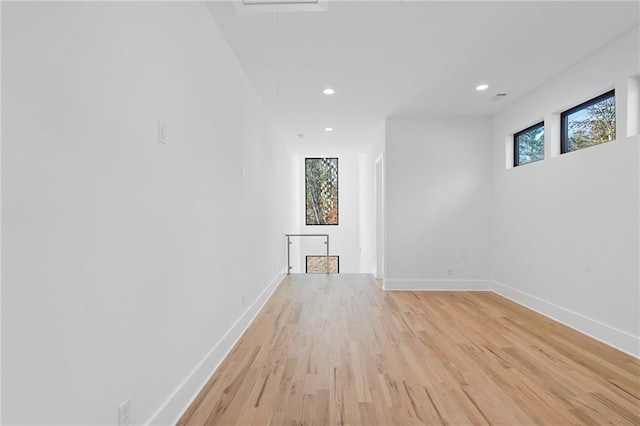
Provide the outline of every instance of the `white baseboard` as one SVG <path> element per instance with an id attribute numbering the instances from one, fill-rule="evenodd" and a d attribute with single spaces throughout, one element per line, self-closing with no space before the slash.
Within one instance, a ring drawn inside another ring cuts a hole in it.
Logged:
<path id="1" fill-rule="evenodd" d="M 559 306 L 496 281 L 488 280 L 452 280 L 416 279 L 383 279 L 383 289 L 389 291 L 491 291 L 516 303 L 541 314 L 628 354 L 640 359 L 640 338 Z M 285 277 L 285 273 L 279 273 L 234 324 L 151 417 L 145 425 L 174 425 L 191 404 L 227 355 L 249 326 Z"/>
<path id="2" fill-rule="evenodd" d="M 640 337 L 636 336 L 552 303 L 521 291 L 494 280 L 447 280 L 425 279 L 383 279 L 383 289 L 387 291 L 491 291 L 516 303 L 543 315 L 558 322 L 630 355 L 636 358 L 640 358 Z"/>
<path id="3" fill-rule="evenodd" d="M 492 281 L 488 280 L 479 280 L 429 279 L 383 279 L 383 289 L 387 291 L 492 291 Z"/>
<path id="4" fill-rule="evenodd" d="M 189 407 L 206 384 L 211 376 L 247 329 L 285 277 L 285 273 L 279 273 L 233 325 L 160 407 L 145 424 L 150 425 L 175 425 L 183 414 Z"/>
<path id="5" fill-rule="evenodd" d="M 630 355 L 636 358 L 640 358 L 640 338 L 631 334 L 615 328 L 590 318 L 534 296 L 513 288 L 497 281 L 493 281 L 493 291 L 497 294 L 554 320 L 606 344 Z"/>

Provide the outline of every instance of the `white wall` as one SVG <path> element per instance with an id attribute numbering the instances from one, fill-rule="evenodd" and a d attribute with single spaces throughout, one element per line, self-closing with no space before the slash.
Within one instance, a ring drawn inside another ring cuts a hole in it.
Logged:
<path id="1" fill-rule="evenodd" d="M 269 118 L 205 6 L 196 3 L 2 3 L 2 207 L 2 420 L 4 424 L 116 424 L 118 403 L 132 396 L 132 423 L 174 421 L 277 283 L 284 266 L 283 238 L 288 205 L 282 149 L 275 142 Z M 157 120 L 167 123 L 167 146 L 157 143 Z M 241 178 L 241 167 L 246 166 L 246 179 Z"/>
<path id="2" fill-rule="evenodd" d="M 375 160 L 384 146 L 384 120 L 372 127 L 366 136 L 361 136 L 369 143 L 370 148 L 367 152 L 357 153 L 350 149 L 340 150 L 325 150 L 320 146 L 296 147 L 296 154 L 290 157 L 288 179 L 288 190 L 295 195 L 288 209 L 298 214 L 288 222 L 288 233 L 323 234 L 330 234 L 330 254 L 340 256 L 340 273 L 361 273 L 372 274 L 375 270 L 376 253 L 375 206 Z M 337 157 L 339 170 L 338 184 L 339 188 L 339 225 L 305 225 L 305 158 L 320 158 L 322 157 Z M 305 273 L 305 256 L 311 254 L 323 254 L 327 252 L 323 238 L 292 238 L 291 257 L 292 273 Z"/>
<path id="3" fill-rule="evenodd" d="M 366 273 L 374 273 L 378 278 L 377 263 L 378 248 L 377 233 L 377 217 L 378 213 L 377 208 L 376 187 L 377 189 L 376 174 L 376 162 L 383 154 L 385 143 L 385 123 L 383 120 L 371 134 L 371 146 L 368 152 L 361 155 L 360 162 L 360 210 L 361 214 L 360 227 L 360 247 L 362 248 L 360 260 L 361 268 L 361 272 Z"/>
<path id="4" fill-rule="evenodd" d="M 490 158 L 490 121 L 485 118 L 389 118 L 386 123 L 385 171 L 386 175 L 386 260 L 385 289 L 454 288 L 474 288 L 490 276 L 489 234 L 490 186 L 489 162 Z"/>
<path id="5" fill-rule="evenodd" d="M 362 154 L 359 158 L 359 210 L 360 214 L 359 223 L 359 272 L 373 274 L 376 268 L 375 262 L 376 248 L 375 218 L 375 158 L 368 154 Z"/>
<path id="6" fill-rule="evenodd" d="M 391 118 L 387 120 L 386 143 L 386 289 L 475 289 L 492 290 L 631 354 L 640 357 L 640 224 L 640 182 L 638 120 L 638 79 L 640 75 L 640 34 L 637 28 L 589 56 L 487 120 L 456 118 Z M 613 88 L 617 91 L 617 141 L 563 155 L 559 154 L 560 112 Z M 512 134 L 544 119 L 546 128 L 545 161 L 513 168 Z"/>
<path id="7" fill-rule="evenodd" d="M 375 277 L 378 279 L 383 279 L 385 275 L 385 189 L 384 160 L 384 152 L 382 152 L 375 162 L 375 198 L 376 220 L 376 238 Z"/>
<path id="8" fill-rule="evenodd" d="M 2 271 L 2 245 L 0 242 L 0 425 L 2 422 L 2 383 L 3 379 L 2 372 L 2 342 L 1 335 L 3 314 L 2 313 L 2 287 L 1 283 L 2 281 L 1 277 L 3 276 Z M 2 84 L 0 84 L 0 189 L 2 186 L 1 160 L 2 152 L 2 101 Z M 0 51 L 1 53 L 2 39 L 2 4 L 0 1 Z M 1 82 L 2 70 L 2 56 L 0 53 L 0 80 Z M 2 220 L 2 200 L 0 196 L 0 224 Z M 0 226 L 0 241 L 2 241 L 2 226 Z"/>
<path id="9" fill-rule="evenodd" d="M 330 254 L 340 256 L 340 273 L 360 273 L 360 195 L 359 191 L 360 183 L 360 166 L 359 155 L 326 152 L 321 155 L 311 150 L 309 154 L 295 155 L 293 169 L 298 170 L 298 176 L 293 182 L 293 187 L 298 196 L 294 204 L 291 208 L 298 213 L 297 228 L 288 233 L 318 234 L 330 234 Z M 305 212 L 305 170 L 304 163 L 306 157 L 310 158 L 327 157 L 338 157 L 338 225 L 306 225 Z M 292 238 L 292 259 L 293 273 L 305 272 L 305 255 L 326 254 L 326 248 L 323 238 L 305 238 Z"/>
<path id="10" fill-rule="evenodd" d="M 492 167 L 494 181 L 492 254 L 493 260 L 493 276 L 498 283 L 498 291 L 637 356 L 640 352 L 639 338 L 640 332 L 639 219 L 639 162 L 638 135 L 627 135 L 627 101 L 628 78 L 639 73 L 640 36 L 637 29 L 586 58 L 493 117 Z M 617 121 L 617 139 L 613 142 L 563 155 L 551 156 L 559 151 L 559 112 L 616 87 Z M 509 169 L 504 166 L 510 161 L 504 147 L 512 134 L 542 119 L 546 122 L 546 157 L 544 161 Z"/>
<path id="11" fill-rule="evenodd" d="M 634 355 L 640 356 L 640 251 L 639 247 L 640 181 L 637 113 L 640 42 L 640 32 L 636 29 L 599 50 L 495 115 L 491 120 L 456 118 L 388 118 L 386 133 L 386 289 L 477 289 L 492 290 Z M 564 155 L 559 154 L 560 112 L 613 88 L 616 89 L 618 138 L 614 142 Z M 512 168 L 512 133 L 543 120 L 546 127 L 545 161 Z"/>

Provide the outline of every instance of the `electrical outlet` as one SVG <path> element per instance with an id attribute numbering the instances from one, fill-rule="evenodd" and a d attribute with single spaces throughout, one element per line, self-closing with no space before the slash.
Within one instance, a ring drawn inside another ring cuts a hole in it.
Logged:
<path id="1" fill-rule="evenodd" d="M 131 398 L 130 397 L 119 405 L 118 426 L 131 426 Z"/>
<path id="2" fill-rule="evenodd" d="M 449 268 L 448 271 L 448 275 L 451 276 L 453 275 L 453 268 Z"/>

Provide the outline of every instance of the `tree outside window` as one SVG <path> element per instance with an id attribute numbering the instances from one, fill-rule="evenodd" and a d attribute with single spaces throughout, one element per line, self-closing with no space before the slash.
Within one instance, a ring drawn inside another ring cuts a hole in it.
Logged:
<path id="1" fill-rule="evenodd" d="M 562 113 L 562 153 L 569 152 L 593 146 L 615 140 L 616 136 L 616 115 L 615 92 L 611 91 Z"/>
<path id="2" fill-rule="evenodd" d="M 514 166 L 518 166 L 544 159 L 544 123 L 542 122 L 514 134 Z"/>

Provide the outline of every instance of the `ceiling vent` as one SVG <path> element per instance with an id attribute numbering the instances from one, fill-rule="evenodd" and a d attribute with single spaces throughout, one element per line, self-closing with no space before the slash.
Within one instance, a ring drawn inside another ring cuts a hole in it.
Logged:
<path id="1" fill-rule="evenodd" d="M 498 101 L 506 97 L 508 95 L 505 93 L 498 93 L 489 100 L 492 101 Z"/>
<path id="2" fill-rule="evenodd" d="M 328 0 L 233 0 L 233 5 L 238 13 L 256 13 L 265 12 L 269 13 L 280 12 L 295 12 L 318 11 L 328 11 Z"/>
<path id="3" fill-rule="evenodd" d="M 258 5 L 289 5 L 314 4 L 318 4 L 318 0 L 242 0 L 242 3 L 247 6 Z"/>

